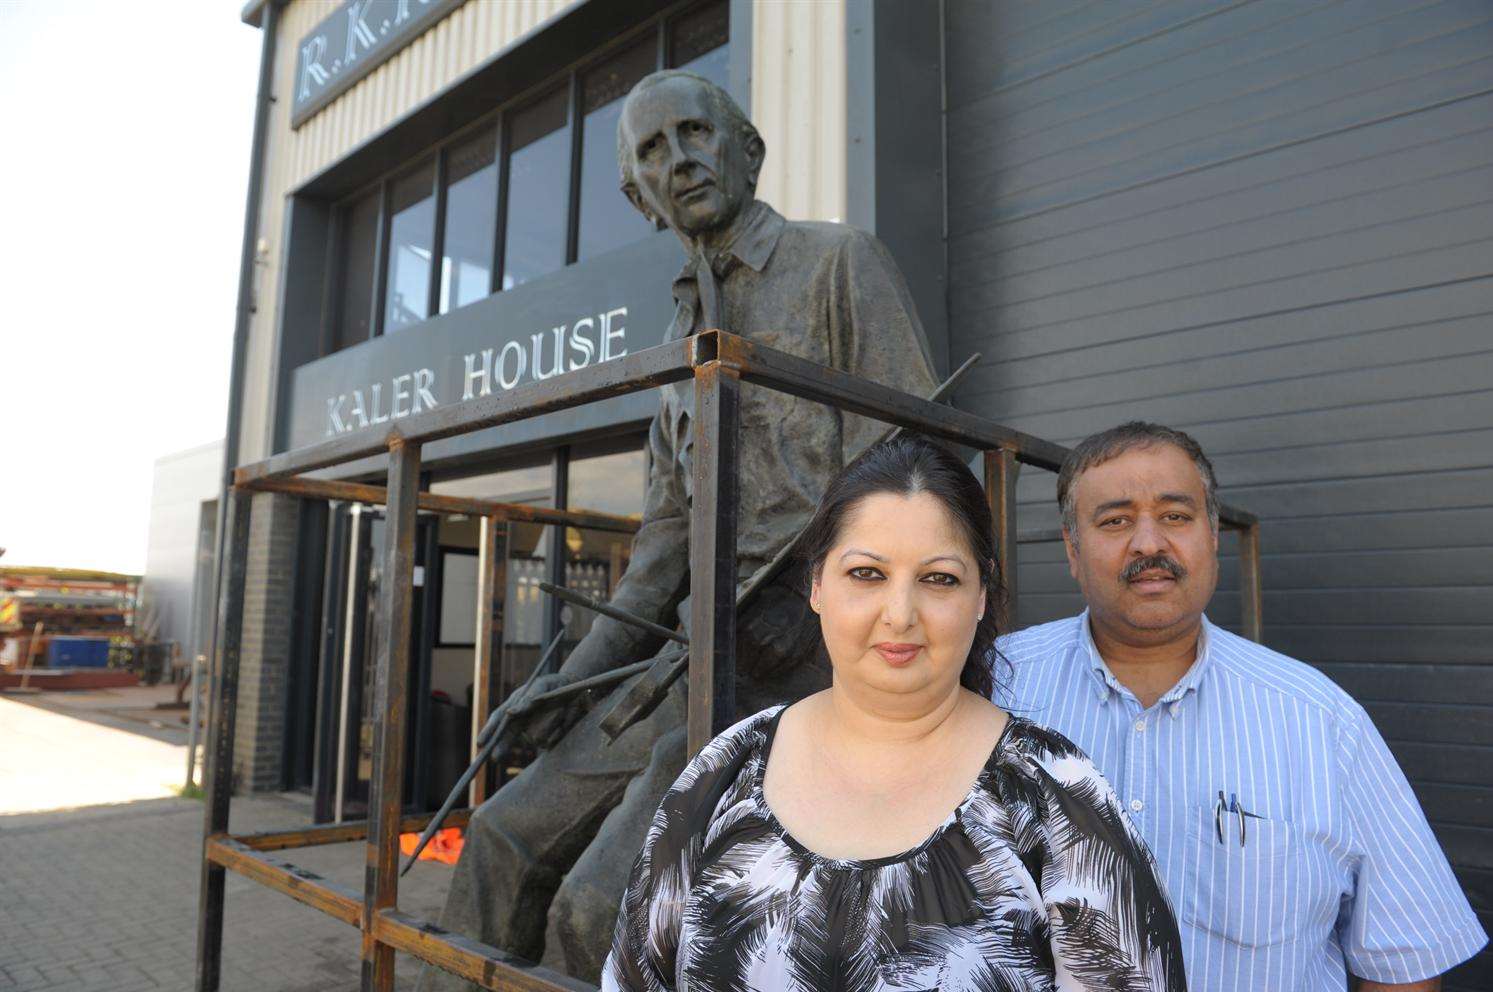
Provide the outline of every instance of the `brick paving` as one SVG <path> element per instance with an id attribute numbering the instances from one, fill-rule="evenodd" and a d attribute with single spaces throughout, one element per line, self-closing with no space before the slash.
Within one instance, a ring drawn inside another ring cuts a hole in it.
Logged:
<path id="1" fill-rule="evenodd" d="M 0 817 L 0 988 L 17 992 L 187 992 L 193 988 L 202 804 L 193 800 L 157 799 L 105 807 Z M 239 876 L 228 873 L 222 989 L 335 992 L 359 987 L 357 931 Z M 271 795 L 235 799 L 232 829 L 239 832 L 306 825 L 310 807 L 303 798 Z M 356 889 L 361 887 L 363 846 L 346 844 L 284 853 L 286 858 Z M 400 908 L 433 918 L 438 913 L 451 872 L 445 865 L 422 862 L 403 880 Z M 401 956 L 397 970 L 400 989 L 413 988 L 419 963 Z"/>
<path id="2" fill-rule="evenodd" d="M 0 815 L 0 990 L 7 992 L 189 992 L 193 987 L 203 805 L 194 799 L 154 798 L 115 805 Z M 358 938 L 356 930 L 241 877 L 228 873 L 222 989 L 226 992 L 282 990 L 289 992 L 339 992 L 358 988 Z M 305 796 L 268 794 L 234 799 L 231 828 L 235 832 L 301 827 L 310 823 L 310 802 Z M 346 844 L 289 852 L 283 857 L 360 891 L 364 846 Z M 400 908 L 430 918 L 437 916 L 452 869 L 423 861 L 402 881 Z M 400 989 L 412 989 L 420 963 L 401 955 L 397 969 Z M 46 768 L 49 775 L 88 781 L 82 769 L 62 765 Z M 0 750 L 18 743 L 0 718 Z M 14 790 L 17 780 L 0 781 L 0 792 Z M 0 717 L 18 712 L 6 706 Z"/>

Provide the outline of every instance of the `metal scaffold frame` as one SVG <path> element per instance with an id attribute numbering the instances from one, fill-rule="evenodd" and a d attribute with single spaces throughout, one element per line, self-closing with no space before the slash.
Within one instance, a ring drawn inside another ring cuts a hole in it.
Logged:
<path id="1" fill-rule="evenodd" d="M 387 433 L 361 431 L 236 468 L 226 516 L 228 530 L 212 684 L 197 967 L 198 992 L 216 992 L 219 985 L 226 871 L 233 870 L 353 926 L 361 932 L 362 990 L 392 992 L 395 953 L 402 951 L 489 989 L 522 992 L 586 989 L 590 986 L 399 911 L 397 900 L 399 833 L 422 828 L 431 816 L 403 816 L 406 694 L 411 636 L 417 509 L 474 514 L 492 523 L 514 520 L 633 533 L 638 524 L 630 518 L 433 495 L 419 491 L 422 446 L 433 441 L 693 379 L 693 490 L 690 525 L 691 627 L 688 668 L 688 744 L 691 755 L 735 720 L 735 610 L 740 386 L 743 382 L 778 390 L 983 452 L 985 481 L 1010 605 L 1015 603 L 1015 548 L 1019 542 L 1056 539 L 1056 532 L 1016 533 L 1016 481 L 1022 464 L 1057 472 L 1068 449 L 956 409 L 913 396 L 717 331 L 708 331 L 550 379 L 409 417 Z M 379 636 L 375 665 L 374 755 L 368 821 L 239 836 L 228 834 L 238 679 L 252 498 L 254 492 L 281 492 L 308 499 L 351 500 L 385 505 L 388 527 L 378 611 Z M 1246 637 L 1261 638 L 1259 522 L 1249 513 L 1223 505 L 1219 525 L 1240 532 L 1242 624 Z M 365 879 L 361 893 L 280 859 L 275 852 L 366 839 Z M 385 453 L 388 457 L 387 488 L 304 478 L 301 474 Z M 502 562 L 490 524 L 481 597 L 486 611 L 498 617 Z M 497 636 L 478 639 L 478 668 L 487 669 Z M 448 826 L 466 823 L 470 809 L 448 817 Z"/>

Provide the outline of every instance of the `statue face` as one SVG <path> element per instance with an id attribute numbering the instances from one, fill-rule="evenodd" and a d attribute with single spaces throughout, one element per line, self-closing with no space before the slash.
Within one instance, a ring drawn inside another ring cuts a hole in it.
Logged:
<path id="1" fill-rule="evenodd" d="M 752 191 L 763 156 L 760 140 L 749 143 L 741 133 L 734 133 L 713 107 L 702 84 L 677 77 L 656 84 L 627 99 L 622 120 L 623 134 L 634 158 L 635 187 L 626 188 L 627 195 L 642 212 L 661 219 L 679 234 L 693 238 L 729 226 L 753 197 Z"/>

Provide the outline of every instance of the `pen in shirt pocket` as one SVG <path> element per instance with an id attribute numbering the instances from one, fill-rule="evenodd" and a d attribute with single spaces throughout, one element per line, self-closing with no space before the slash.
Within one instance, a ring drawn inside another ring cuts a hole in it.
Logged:
<path id="1" fill-rule="evenodd" d="M 1237 818 L 1240 848 L 1246 847 L 1247 839 L 1247 819 L 1265 819 L 1258 814 L 1246 810 L 1240 803 L 1236 793 L 1229 793 L 1226 801 L 1224 791 L 1219 789 L 1214 806 L 1215 835 L 1219 844 L 1225 844 L 1224 825 L 1227 814 L 1234 814 Z"/>

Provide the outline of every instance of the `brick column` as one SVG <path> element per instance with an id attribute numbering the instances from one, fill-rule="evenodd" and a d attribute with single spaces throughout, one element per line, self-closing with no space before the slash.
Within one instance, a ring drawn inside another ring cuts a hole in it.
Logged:
<path id="1" fill-rule="evenodd" d="M 280 494 L 264 493 L 254 495 L 247 569 L 236 730 L 235 776 L 239 792 L 275 791 L 280 787 L 288 669 L 291 662 L 293 600 L 298 528 L 298 499 Z"/>

